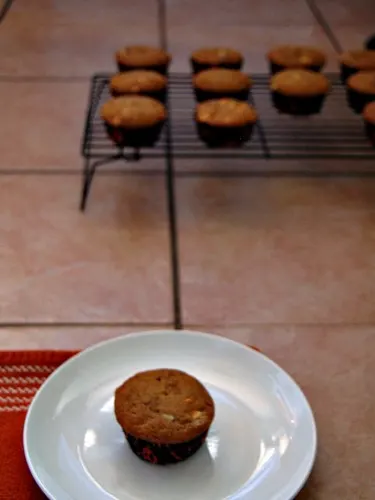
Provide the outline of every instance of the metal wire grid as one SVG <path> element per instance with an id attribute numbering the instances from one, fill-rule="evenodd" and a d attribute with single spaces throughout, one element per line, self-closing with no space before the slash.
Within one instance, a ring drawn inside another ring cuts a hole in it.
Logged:
<path id="1" fill-rule="evenodd" d="M 333 84 L 331 93 L 326 99 L 323 110 L 319 115 L 308 117 L 295 117 L 279 114 L 272 105 L 268 84 L 268 75 L 257 75 L 252 77 L 254 82 L 251 99 L 257 110 L 260 118 L 250 141 L 242 148 L 218 149 L 207 148 L 198 138 L 193 117 L 195 104 L 190 75 L 172 74 L 169 79 L 169 114 L 171 126 L 171 146 L 169 150 L 174 158 L 195 158 L 290 159 L 375 159 L 375 150 L 370 144 L 365 136 L 361 118 L 353 113 L 346 103 L 345 90 L 335 77 L 330 76 Z M 89 160 L 123 155 L 129 159 L 164 157 L 166 153 L 166 135 L 164 130 L 158 143 L 152 148 L 143 148 L 140 155 L 131 151 L 120 151 L 108 138 L 99 114 L 100 106 L 110 97 L 108 87 L 110 74 L 98 74 L 93 77 L 82 147 L 82 155 Z"/>

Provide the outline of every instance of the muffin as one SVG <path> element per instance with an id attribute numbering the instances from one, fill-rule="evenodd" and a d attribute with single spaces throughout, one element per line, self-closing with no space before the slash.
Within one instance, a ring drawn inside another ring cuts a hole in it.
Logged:
<path id="1" fill-rule="evenodd" d="M 316 114 L 320 112 L 325 98 L 330 89 L 331 85 L 328 79 L 323 75 L 319 73 L 307 70 L 285 70 L 274 75 L 271 80 L 272 101 L 276 109 L 281 112 L 292 115 L 309 115 Z"/>
<path id="2" fill-rule="evenodd" d="M 286 45 L 273 48 L 268 52 L 267 56 L 270 66 L 270 70 L 273 75 L 281 71 L 291 69 L 304 69 L 319 72 L 325 64 L 326 60 L 325 54 L 319 49 L 313 47 L 303 46 Z"/>
<path id="3" fill-rule="evenodd" d="M 367 103 L 375 100 L 375 71 L 362 71 L 350 76 L 347 80 L 347 98 L 349 106 L 357 113 L 361 113 Z"/>
<path id="4" fill-rule="evenodd" d="M 167 116 L 166 108 L 158 101 L 149 97 L 141 96 L 125 96 L 111 99 L 104 104 L 101 109 L 101 116 L 105 123 L 108 135 L 120 147 L 132 147 L 136 148 L 153 146 L 159 137 L 162 128 Z"/>
<path id="5" fill-rule="evenodd" d="M 243 57 L 241 53 L 231 48 L 222 48 L 218 47 L 216 48 L 202 48 L 192 53 L 191 58 L 191 62 L 193 73 L 195 73 L 215 67 L 237 70 L 241 70 L 243 63 Z"/>
<path id="6" fill-rule="evenodd" d="M 206 101 L 197 105 L 195 115 L 197 130 L 200 139 L 210 147 L 238 147 L 250 139 L 252 133 L 253 127 L 257 120 L 257 114 L 254 108 L 245 102 L 228 98 Z"/>
<path id="7" fill-rule="evenodd" d="M 113 97 L 119 97 L 125 95 L 133 95 L 135 94 L 148 96 L 156 99 L 165 102 L 167 85 L 167 78 L 159 73 L 147 70 L 133 70 L 127 72 L 119 73 L 113 76 L 110 81 L 110 91 Z"/>
<path id="8" fill-rule="evenodd" d="M 193 455 L 204 443 L 209 429 L 214 418 L 214 402 L 205 387 L 195 378 L 179 370 L 167 369 L 157 369 L 138 373 L 124 382 L 121 386 L 116 389 L 114 407 L 116 419 L 123 431 L 132 451 L 141 459 L 156 464 L 163 465 L 182 461 Z"/>
<path id="9" fill-rule="evenodd" d="M 163 74 L 167 74 L 168 68 L 171 58 L 169 54 L 162 49 L 154 47 L 142 46 L 128 46 L 117 51 L 115 55 L 119 71 L 123 72 L 136 69 L 141 69 L 152 70 Z"/>
<path id="10" fill-rule="evenodd" d="M 360 71 L 375 71 L 375 50 L 354 50 L 345 52 L 341 55 L 339 59 L 340 63 L 341 79 L 343 83 L 346 83 L 347 79 L 352 75 Z"/>
<path id="11" fill-rule="evenodd" d="M 373 146 L 375 147 L 375 100 L 374 102 L 368 103 L 365 107 L 363 111 L 363 117 L 365 126 L 365 130 L 368 137 Z"/>
<path id="12" fill-rule="evenodd" d="M 195 75 L 193 79 L 193 85 L 197 101 L 200 102 L 207 100 L 229 97 L 241 100 L 248 100 L 249 92 L 252 83 L 249 77 L 245 74 L 237 70 L 232 70 L 219 68 L 217 69 L 211 69 L 203 71 Z"/>

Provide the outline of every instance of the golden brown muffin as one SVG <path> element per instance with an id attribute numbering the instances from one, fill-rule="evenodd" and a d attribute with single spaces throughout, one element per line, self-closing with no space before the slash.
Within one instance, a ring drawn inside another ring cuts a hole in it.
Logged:
<path id="1" fill-rule="evenodd" d="M 359 71 L 375 71 L 375 50 L 365 50 L 361 49 L 359 50 L 353 50 L 345 52 L 339 57 L 340 66 L 341 70 L 341 78 L 344 84 L 348 78 L 352 75 Z"/>
<path id="2" fill-rule="evenodd" d="M 195 378 L 179 370 L 167 369 L 158 369 L 138 373 L 126 381 L 116 389 L 114 407 L 116 419 L 123 430 L 131 448 L 141 459 L 154 463 L 163 464 L 178 462 L 187 458 L 197 451 L 204 441 L 215 414 L 214 403 L 206 388 Z"/>
<path id="3" fill-rule="evenodd" d="M 372 102 L 367 104 L 364 109 L 363 112 L 363 118 L 368 122 L 374 125 L 375 125 L 375 101 Z"/>
<path id="4" fill-rule="evenodd" d="M 331 85 L 327 77 L 319 73 L 307 70 L 285 70 L 274 75 L 271 80 L 271 89 L 285 95 L 306 96 L 325 94 L 330 91 Z"/>
<path id="5" fill-rule="evenodd" d="M 352 50 L 343 53 L 339 58 L 339 61 L 347 66 L 354 68 L 358 71 L 375 70 L 375 50 Z"/>
<path id="6" fill-rule="evenodd" d="M 161 103 L 151 98 L 143 96 L 126 96 L 111 99 L 104 104 L 101 109 L 101 118 L 107 123 L 113 126 L 131 128 L 141 128 L 156 124 L 161 121 L 165 120 L 167 114 L 166 109 Z"/>
<path id="7" fill-rule="evenodd" d="M 330 81 L 323 75 L 317 72 L 306 70 L 286 70 L 276 74 L 272 77 L 270 85 L 272 93 L 272 97 L 273 103 L 276 109 L 283 113 L 295 115 L 309 115 L 319 113 L 321 109 L 326 95 L 329 91 L 331 87 Z"/>
<path id="8" fill-rule="evenodd" d="M 135 70 L 123 73 L 119 73 L 113 76 L 110 81 L 110 90 L 120 94 L 139 94 L 145 92 L 153 92 L 165 89 L 167 82 L 167 78 L 159 73 L 147 70 Z"/>
<path id="9" fill-rule="evenodd" d="M 267 57 L 271 65 L 271 70 L 272 74 L 289 69 L 306 69 L 314 71 L 320 71 L 326 62 L 326 57 L 323 51 L 316 48 L 307 46 L 287 45 L 283 45 L 274 48 L 268 52 Z"/>
<path id="10" fill-rule="evenodd" d="M 207 431 L 214 417 L 214 402 L 205 387 L 195 378 L 179 370 L 165 369 L 159 369 L 139 373 L 129 379 L 116 389 L 115 398 L 115 413 L 117 420 L 124 431 L 139 439 L 161 444 L 181 443 L 191 440 Z"/>
<path id="11" fill-rule="evenodd" d="M 254 124 L 257 119 L 257 114 L 254 108 L 248 104 L 243 102 L 228 98 L 222 98 L 224 99 L 212 100 L 199 104 L 196 109 L 196 118 L 198 122 L 220 127 L 233 127 L 245 125 L 249 123 Z"/>
<path id="12" fill-rule="evenodd" d="M 128 46 L 117 51 L 115 55 L 118 66 L 120 71 L 127 71 L 135 69 L 150 69 L 161 73 L 166 74 L 171 58 L 167 52 L 160 48 L 145 46 Z"/>
<path id="13" fill-rule="evenodd" d="M 348 87 L 358 92 L 369 94 L 375 94 L 375 71 L 360 71 L 350 77 L 347 81 Z"/>
<path id="14" fill-rule="evenodd" d="M 209 147 L 239 147 L 250 139 L 254 125 L 257 120 L 257 114 L 254 108 L 245 102 L 228 98 L 224 98 L 204 102 L 198 105 L 196 109 L 195 116 L 198 134 L 202 141 L 206 143 Z"/>
<path id="15" fill-rule="evenodd" d="M 365 130 L 368 137 L 372 145 L 375 147 L 375 101 L 368 103 L 365 107 L 363 111 L 363 117 L 365 126 Z"/>
<path id="16" fill-rule="evenodd" d="M 125 97 L 112 98 L 103 105 L 101 109 L 101 116 L 105 123 L 108 135 L 118 146 L 122 148 L 126 146 L 137 148 L 153 146 L 158 139 L 167 115 L 166 108 L 158 101 L 149 97 L 141 96 L 123 96 Z"/>
<path id="17" fill-rule="evenodd" d="M 349 105 L 356 113 L 361 113 L 366 105 L 367 104 L 375 100 L 375 71 L 361 71 L 354 74 L 347 79 L 347 96 Z"/>
<path id="18" fill-rule="evenodd" d="M 252 83 L 249 77 L 245 74 L 237 70 L 232 70 L 220 68 L 203 71 L 195 75 L 193 79 L 193 85 L 198 102 L 219 98 L 230 97 L 241 100 L 247 100 Z"/>
<path id="19" fill-rule="evenodd" d="M 245 74 L 237 70 L 231 70 L 219 68 L 220 69 L 212 69 L 203 71 L 193 77 L 193 85 L 203 90 L 217 92 L 219 93 L 228 91 L 232 92 L 239 91 L 250 88 L 252 83 L 249 77 Z"/>
<path id="20" fill-rule="evenodd" d="M 159 73 L 147 70 L 135 70 L 131 71 L 119 73 L 113 76 L 110 81 L 110 88 L 111 94 L 115 97 L 126 95 L 132 95 L 137 94 L 152 97 L 161 101 L 164 102 L 165 100 L 167 84 L 167 78 Z"/>
<path id="21" fill-rule="evenodd" d="M 241 53 L 234 49 L 222 47 L 210 47 L 206 48 L 202 48 L 193 52 L 191 56 L 191 61 L 194 73 L 215 67 L 220 67 L 230 69 L 235 69 L 240 70 L 243 63 L 243 57 Z"/>

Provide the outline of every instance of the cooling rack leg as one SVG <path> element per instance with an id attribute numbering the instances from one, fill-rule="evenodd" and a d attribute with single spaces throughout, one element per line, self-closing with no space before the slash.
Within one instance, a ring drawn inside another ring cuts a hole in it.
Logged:
<path id="1" fill-rule="evenodd" d="M 134 157 L 133 155 L 134 161 L 138 161 L 142 158 L 141 157 L 140 149 L 136 148 L 134 150 Z"/>
<path id="2" fill-rule="evenodd" d="M 86 160 L 84 168 L 83 177 L 83 183 L 82 187 L 80 205 L 80 209 L 82 212 L 85 210 L 88 196 L 89 194 L 90 189 L 94 171 L 94 169 L 90 169 L 90 167 L 89 160 Z"/>

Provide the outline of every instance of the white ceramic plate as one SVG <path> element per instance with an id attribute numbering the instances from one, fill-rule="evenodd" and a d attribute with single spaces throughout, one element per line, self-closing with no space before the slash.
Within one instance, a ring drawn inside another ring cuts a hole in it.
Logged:
<path id="1" fill-rule="evenodd" d="M 221 337 L 195 332 L 158 331 L 133 334 L 99 344 L 74 357 L 54 372 L 41 388 L 29 409 L 24 429 L 24 446 L 27 462 L 35 479 L 48 498 L 54 500 L 105 500 L 109 499 L 130 500 L 290 500 L 296 495 L 309 475 L 316 453 L 316 429 L 312 412 L 306 399 L 297 385 L 284 371 L 268 358 L 247 347 Z M 114 417 L 113 408 L 113 392 L 122 381 L 138 371 L 160 367 L 177 368 L 192 374 L 204 383 L 215 401 L 216 415 L 205 446 L 184 463 L 167 466 L 156 466 L 141 461 L 130 450 Z"/>

